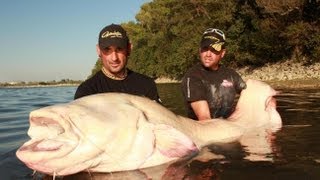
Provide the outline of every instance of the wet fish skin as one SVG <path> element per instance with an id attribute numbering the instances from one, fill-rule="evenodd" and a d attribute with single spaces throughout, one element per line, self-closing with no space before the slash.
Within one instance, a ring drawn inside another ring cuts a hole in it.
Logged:
<path id="1" fill-rule="evenodd" d="M 146 98 L 122 93 L 110 93 L 98 94 L 84 97 L 65 104 L 59 104 L 38 109 L 30 113 L 30 126 L 28 133 L 31 139 L 21 146 L 16 153 L 17 157 L 32 169 L 48 174 L 53 174 L 62 176 L 76 173 L 81 171 L 104 172 L 112 172 L 138 169 L 155 166 L 167 163 L 189 155 L 212 143 L 237 141 L 251 128 L 280 123 L 281 118 L 275 109 L 275 104 L 270 100 L 276 93 L 270 86 L 260 81 L 248 80 L 247 87 L 241 94 L 235 113 L 227 120 L 217 119 L 202 121 L 195 121 L 175 114 L 159 104 Z"/>

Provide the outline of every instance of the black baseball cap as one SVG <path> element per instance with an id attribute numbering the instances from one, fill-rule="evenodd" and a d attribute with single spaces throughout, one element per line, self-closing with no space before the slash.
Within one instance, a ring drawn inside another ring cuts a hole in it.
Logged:
<path id="1" fill-rule="evenodd" d="M 220 51 L 223 49 L 225 49 L 225 34 L 221 30 L 213 28 L 209 28 L 203 33 L 200 44 L 200 48 L 204 48 L 209 47 L 219 52 Z"/>
<path id="2" fill-rule="evenodd" d="M 125 30 L 119 25 L 115 24 L 112 24 L 105 27 L 100 31 L 99 36 L 99 47 L 102 49 L 104 49 L 112 45 L 120 48 L 127 49 L 129 43 L 129 39 Z"/>

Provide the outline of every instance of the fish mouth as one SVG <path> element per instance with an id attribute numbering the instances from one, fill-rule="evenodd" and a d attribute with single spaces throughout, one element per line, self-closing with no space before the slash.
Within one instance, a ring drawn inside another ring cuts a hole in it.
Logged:
<path id="1" fill-rule="evenodd" d="M 27 134 L 30 136 L 30 140 L 26 142 L 17 150 L 16 155 L 18 159 L 31 169 L 44 173 L 49 174 L 64 175 L 63 172 L 65 170 L 69 173 L 69 168 L 73 168 L 79 164 L 75 163 L 80 161 L 82 157 L 80 155 L 78 159 L 71 158 L 76 154 L 83 142 L 81 140 L 83 136 L 72 120 L 74 118 L 67 112 L 61 112 L 61 110 L 44 109 L 42 110 L 37 110 L 30 113 L 30 119 L 29 117 L 30 126 Z"/>
<path id="2" fill-rule="evenodd" d="M 79 136 L 72 130 L 72 126 L 69 122 L 65 121 L 63 117 L 60 117 L 56 115 L 44 116 L 30 116 L 30 125 L 28 133 L 31 139 L 25 143 L 18 149 L 17 154 L 19 159 L 25 162 L 37 162 L 50 159 L 64 156 L 68 154 L 75 148 L 76 148 L 79 141 Z"/>
<path id="3" fill-rule="evenodd" d="M 31 140 L 27 142 L 24 146 L 22 146 L 21 150 L 31 150 L 36 152 L 37 151 L 54 151 L 59 149 L 63 144 L 63 142 L 58 140 L 59 135 L 61 135 L 65 133 L 65 129 L 56 121 L 50 118 L 42 117 L 31 117 L 30 119 L 30 123 L 31 125 L 29 129 L 28 133 L 31 138 Z"/>

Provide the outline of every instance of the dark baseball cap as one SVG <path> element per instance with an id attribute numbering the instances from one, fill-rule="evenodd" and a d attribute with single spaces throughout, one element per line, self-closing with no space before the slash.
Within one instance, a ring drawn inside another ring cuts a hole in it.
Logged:
<path id="1" fill-rule="evenodd" d="M 127 49 L 129 43 L 129 39 L 125 30 L 119 25 L 115 24 L 112 24 L 105 27 L 100 31 L 99 36 L 99 47 L 103 49 L 104 49 L 110 46 L 116 46 L 120 48 Z"/>
<path id="2" fill-rule="evenodd" d="M 200 48 L 207 48 L 205 47 L 213 48 L 214 50 L 219 52 L 220 51 L 223 49 L 225 49 L 225 34 L 221 30 L 213 28 L 209 28 L 203 33 L 200 44 Z"/>

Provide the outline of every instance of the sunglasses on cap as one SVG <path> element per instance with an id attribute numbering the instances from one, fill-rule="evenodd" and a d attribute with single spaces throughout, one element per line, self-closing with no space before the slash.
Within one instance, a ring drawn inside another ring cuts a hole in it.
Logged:
<path id="1" fill-rule="evenodd" d="M 224 32 L 218 29 L 212 28 L 210 28 L 206 30 L 203 34 L 204 35 L 208 33 L 215 33 L 223 37 L 224 41 L 225 39 L 225 34 L 223 33 Z"/>

